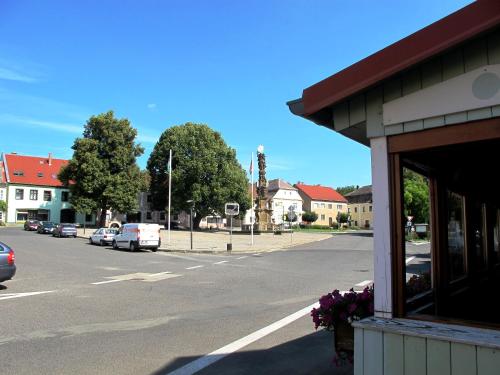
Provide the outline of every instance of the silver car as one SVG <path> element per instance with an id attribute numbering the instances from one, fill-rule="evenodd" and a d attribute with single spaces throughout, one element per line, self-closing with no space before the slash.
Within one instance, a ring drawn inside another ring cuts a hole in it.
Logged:
<path id="1" fill-rule="evenodd" d="M 14 251 L 7 245 L 1 242 L 0 243 L 0 282 L 12 279 L 16 272 L 15 259 Z"/>
<path id="2" fill-rule="evenodd" d="M 102 246 L 106 245 L 107 244 L 111 244 L 115 236 L 118 232 L 118 229 L 114 228 L 101 228 L 97 230 L 89 237 L 89 242 L 92 244 L 98 244 Z"/>

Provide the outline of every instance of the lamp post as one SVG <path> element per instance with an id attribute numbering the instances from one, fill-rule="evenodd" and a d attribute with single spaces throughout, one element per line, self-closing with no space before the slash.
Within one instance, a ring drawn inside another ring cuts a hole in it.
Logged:
<path id="1" fill-rule="evenodd" d="M 190 249 L 193 250 L 193 217 L 194 201 L 192 200 L 187 200 L 186 203 L 188 203 L 190 206 Z"/>

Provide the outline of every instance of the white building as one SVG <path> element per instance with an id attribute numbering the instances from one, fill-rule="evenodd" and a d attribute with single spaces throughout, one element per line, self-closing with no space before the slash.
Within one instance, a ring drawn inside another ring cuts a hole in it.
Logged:
<path id="1" fill-rule="evenodd" d="M 292 206 L 296 214 L 297 218 L 296 223 L 300 223 L 302 220 L 303 200 L 299 194 L 297 189 L 282 179 L 275 179 L 268 182 L 268 197 L 269 207 L 273 210 L 272 217 L 274 224 L 282 224 L 285 215 L 287 215 Z"/>
<path id="2" fill-rule="evenodd" d="M 76 213 L 69 202 L 69 190 L 63 186 L 57 176 L 61 168 L 67 164 L 67 160 L 52 158 L 51 154 L 46 157 L 38 157 L 13 154 L 2 154 L 3 185 L 0 180 L 0 199 L 7 201 L 7 213 L 2 213 L 2 217 L 6 223 L 19 223 L 31 219 L 43 220 L 57 222 L 76 222 L 81 223 L 85 222 L 90 224 L 95 222 L 95 215 L 85 215 Z"/>

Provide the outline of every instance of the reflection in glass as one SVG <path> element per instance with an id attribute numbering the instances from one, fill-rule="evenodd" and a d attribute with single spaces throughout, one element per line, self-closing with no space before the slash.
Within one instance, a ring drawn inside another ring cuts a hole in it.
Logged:
<path id="1" fill-rule="evenodd" d="M 407 310 L 416 313 L 434 313 L 433 294 L 429 292 L 433 289 L 431 273 L 432 266 L 430 232 L 430 214 L 429 216 L 430 202 L 429 183 L 427 177 L 407 168 L 403 168 L 404 206 L 404 216 L 402 223 L 404 226 L 406 239 L 405 244 L 406 282 L 405 289 L 407 306 Z"/>
<path id="2" fill-rule="evenodd" d="M 460 195 L 450 191 L 447 191 L 447 201 L 448 213 L 447 217 L 448 229 L 448 248 L 450 272 L 450 279 L 455 280 L 465 275 L 465 252 L 464 229 L 464 210 L 463 197 Z"/>

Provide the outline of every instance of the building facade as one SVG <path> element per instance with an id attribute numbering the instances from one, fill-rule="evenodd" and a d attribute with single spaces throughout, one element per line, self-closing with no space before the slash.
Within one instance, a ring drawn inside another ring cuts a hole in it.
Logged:
<path id="1" fill-rule="evenodd" d="M 69 202 L 69 189 L 64 187 L 57 177 L 61 168 L 67 164 L 67 160 L 53 158 L 51 154 L 47 157 L 39 157 L 11 154 L 3 154 L 2 159 L 5 181 L 1 194 L 7 203 L 7 212 L 3 214 L 6 223 L 20 223 L 32 219 L 56 222 L 86 223 L 91 224 L 95 223 L 95 215 L 87 215 L 76 213 Z"/>
<path id="2" fill-rule="evenodd" d="M 332 226 L 337 224 L 338 215 L 341 213 L 347 213 L 347 200 L 333 188 L 319 185 L 308 185 L 300 182 L 295 185 L 299 194 L 303 200 L 303 210 L 318 214 L 318 218 L 314 223 L 314 224 L 326 226 Z"/>
<path id="3" fill-rule="evenodd" d="M 372 189 L 371 184 L 357 189 L 354 191 L 344 195 L 348 202 L 349 226 L 352 227 L 372 228 L 373 224 L 373 212 Z"/>
<path id="4" fill-rule="evenodd" d="M 283 224 L 292 206 L 297 218 L 294 222 L 299 223 L 302 221 L 303 204 L 303 200 L 297 189 L 282 179 L 275 179 L 268 182 L 268 195 L 269 207 L 273 210 L 272 217 L 273 224 L 279 225 Z"/>
<path id="5" fill-rule="evenodd" d="M 374 317 L 354 323 L 354 375 L 403 374 L 498 374 L 500 366 L 500 309 L 495 302 L 500 298 L 500 201 L 497 175 L 500 145 L 500 1 L 479 0 L 304 90 L 301 98 L 287 103 L 293 113 L 338 132 L 371 148 L 374 233 Z M 430 229 L 429 242 L 412 247 L 405 238 L 405 169 L 425 177 L 427 188 L 420 191 L 427 198 Z"/>

